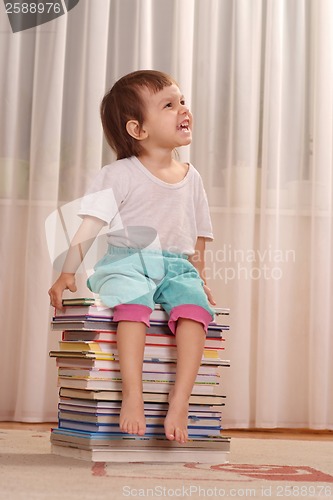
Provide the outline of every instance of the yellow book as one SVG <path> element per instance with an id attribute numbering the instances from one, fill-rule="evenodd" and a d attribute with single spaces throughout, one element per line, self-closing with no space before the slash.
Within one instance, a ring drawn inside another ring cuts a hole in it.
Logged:
<path id="1" fill-rule="evenodd" d="M 67 351 L 81 351 L 102 352 L 113 353 L 116 349 L 116 342 L 111 342 L 103 341 L 105 342 L 98 341 L 100 342 L 88 341 L 60 341 L 59 344 L 60 350 Z"/>

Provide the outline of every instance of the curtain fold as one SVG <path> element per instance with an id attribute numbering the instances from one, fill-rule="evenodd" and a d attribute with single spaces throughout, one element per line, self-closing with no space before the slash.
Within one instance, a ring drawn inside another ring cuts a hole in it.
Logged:
<path id="1" fill-rule="evenodd" d="M 311 210 L 311 217 L 310 221 L 311 233 L 309 272 L 310 276 L 309 283 L 309 365 L 310 369 L 309 384 L 310 401 L 314 402 L 309 407 L 309 417 L 310 425 L 316 428 L 322 428 L 327 421 L 332 421 L 333 411 L 333 387 L 332 383 L 333 369 L 331 360 L 333 347 L 332 331 L 333 275 L 332 270 L 333 252 L 332 245 L 333 181 L 333 141 L 333 122 L 332 118 L 333 106 L 333 5 L 329 2 L 312 5 L 312 30 L 313 34 L 312 59 L 312 74 L 311 127 L 312 131 L 309 194 Z"/>
<path id="2" fill-rule="evenodd" d="M 333 146 L 333 6 L 330 0 L 100 0 L 96 2 L 81 0 L 69 13 L 38 27 L 13 34 L 3 8 L 0 14 L 0 92 L 4 110 L 0 118 L 0 217 L 2 233 L 0 244 L 1 313 L 0 394 L 0 420 L 47 421 L 56 419 L 57 392 L 56 369 L 47 352 L 57 346 L 58 334 L 49 331 L 51 314 L 47 292 L 59 271 L 60 256 L 79 221 L 75 214 L 76 203 L 102 165 L 115 159 L 103 138 L 99 115 L 99 104 L 106 90 L 121 76 L 136 69 L 153 68 L 171 73 L 179 83 L 194 114 L 194 143 L 179 154 L 184 161 L 191 161 L 202 175 L 210 203 L 215 236 L 207 251 L 207 275 L 219 306 L 231 307 L 231 330 L 228 334 L 226 355 L 232 362 L 223 382 L 228 399 L 224 415 L 224 427 L 309 427 L 315 429 L 333 429 L 332 304 L 333 272 L 332 237 Z M 78 276 L 78 296 L 86 295 L 85 276 L 93 264 L 92 255 Z"/>

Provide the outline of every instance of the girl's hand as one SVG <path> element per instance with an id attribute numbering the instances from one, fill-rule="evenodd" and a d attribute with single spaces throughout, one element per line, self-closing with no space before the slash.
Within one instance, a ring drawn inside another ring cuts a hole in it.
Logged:
<path id="1" fill-rule="evenodd" d="M 216 301 L 214 299 L 211 291 L 209 287 L 208 286 L 204 284 L 203 287 L 208 299 L 209 303 L 213 305 L 216 305 Z"/>
<path id="2" fill-rule="evenodd" d="M 57 280 L 53 285 L 48 292 L 50 299 L 50 305 L 51 305 L 58 309 L 62 309 L 62 297 L 64 290 L 67 289 L 74 293 L 77 289 L 75 281 L 75 275 L 70 273 L 62 273 Z"/>

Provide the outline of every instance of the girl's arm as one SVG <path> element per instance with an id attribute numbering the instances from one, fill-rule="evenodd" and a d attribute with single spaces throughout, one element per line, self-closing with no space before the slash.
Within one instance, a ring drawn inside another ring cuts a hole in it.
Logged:
<path id="1" fill-rule="evenodd" d="M 89 249 L 102 228 L 105 224 L 105 222 L 97 218 L 89 216 L 85 216 L 78 230 L 74 236 L 69 248 L 60 276 L 49 290 L 50 304 L 58 309 L 62 309 L 62 296 L 65 289 L 75 292 L 77 288 L 75 282 L 75 274 Z"/>
<path id="2" fill-rule="evenodd" d="M 212 293 L 210 289 L 206 284 L 205 267 L 205 241 L 206 241 L 204 237 L 198 237 L 195 248 L 195 253 L 189 257 L 189 260 L 192 264 L 197 270 L 200 276 L 204 283 L 204 290 L 206 294 L 209 301 L 212 305 L 217 305 L 213 297 Z"/>

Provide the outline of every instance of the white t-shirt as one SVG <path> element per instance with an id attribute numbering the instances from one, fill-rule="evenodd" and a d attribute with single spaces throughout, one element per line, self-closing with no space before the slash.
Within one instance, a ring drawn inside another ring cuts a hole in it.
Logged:
<path id="1" fill-rule="evenodd" d="M 203 237 L 209 240 L 213 239 L 212 228 L 207 199 L 200 174 L 191 164 L 186 175 L 179 183 L 170 184 L 161 180 L 155 176 L 135 157 L 116 161 L 103 167 L 95 179 L 92 186 L 83 198 L 79 212 L 80 216 L 90 215 L 98 218 L 109 224 L 110 230 L 107 235 L 109 244 L 118 247 L 158 249 L 176 253 L 193 254 L 198 236 Z"/>

